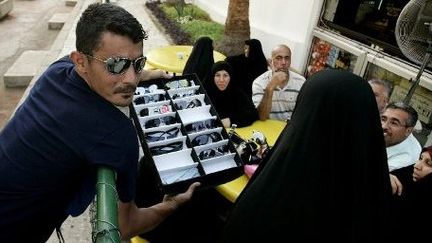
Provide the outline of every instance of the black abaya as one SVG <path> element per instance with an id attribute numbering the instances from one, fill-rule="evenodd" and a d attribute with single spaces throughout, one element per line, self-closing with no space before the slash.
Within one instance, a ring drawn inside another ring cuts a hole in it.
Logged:
<path id="1" fill-rule="evenodd" d="M 385 242 L 387 234 L 389 201 L 391 196 L 391 192 L 384 140 L 377 107 L 373 92 L 367 82 L 360 77 L 345 71 L 326 70 L 315 74 L 307 80 L 300 91 L 291 121 L 281 134 L 272 151 L 254 175 L 246 188 L 239 197 L 227 222 L 222 238 L 223 242 Z"/>

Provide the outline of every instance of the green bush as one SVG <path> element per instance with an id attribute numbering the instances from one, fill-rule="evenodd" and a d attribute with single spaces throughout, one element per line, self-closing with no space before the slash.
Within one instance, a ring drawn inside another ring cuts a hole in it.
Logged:
<path id="1" fill-rule="evenodd" d="M 217 23 L 212 21 L 210 17 L 206 12 L 194 5 L 188 4 L 184 6 L 183 12 L 183 16 L 179 16 L 177 11 L 174 6 L 170 6 L 165 4 L 160 4 L 161 9 L 172 22 L 177 22 L 182 30 L 189 34 L 191 37 L 191 41 L 195 42 L 198 38 L 203 36 L 207 36 L 216 41 L 220 40 L 224 33 L 224 25 Z"/>
<path id="2" fill-rule="evenodd" d="M 190 4 L 186 4 L 183 10 L 183 17 L 188 15 L 195 19 L 198 19 L 206 21 L 211 21 L 210 17 L 207 13 L 196 6 Z M 159 5 L 161 6 L 162 10 L 166 13 L 167 17 L 174 20 L 175 19 L 182 16 L 180 16 L 174 6 L 171 6 L 164 4 Z"/>
<path id="3" fill-rule="evenodd" d="M 211 38 L 212 40 L 217 41 L 221 39 L 223 35 L 224 31 L 224 26 L 220 24 L 212 22 L 205 21 L 199 20 L 193 20 L 186 23 L 182 24 L 181 23 L 181 27 L 185 32 L 190 34 L 191 38 L 194 42 L 199 38 L 203 36 L 207 36 Z"/>

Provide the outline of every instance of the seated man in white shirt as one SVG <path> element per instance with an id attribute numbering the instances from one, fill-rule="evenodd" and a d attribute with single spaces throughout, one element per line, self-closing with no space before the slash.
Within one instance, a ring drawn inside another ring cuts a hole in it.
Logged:
<path id="1" fill-rule="evenodd" d="M 252 87 L 252 99 L 254 104 L 258 111 L 260 120 L 273 119 L 285 121 L 290 120 L 293 109 L 294 109 L 298 93 L 305 80 L 303 76 L 289 70 L 291 63 L 291 51 L 289 47 L 285 45 L 278 45 L 272 50 L 271 57 L 271 70 L 265 72 L 254 80 Z"/>
<path id="2" fill-rule="evenodd" d="M 387 105 L 384 111 L 381 115 L 381 120 L 386 146 L 389 169 L 390 172 L 394 170 L 414 164 L 417 160 L 421 152 L 421 146 L 417 140 L 412 134 L 413 130 L 418 118 L 417 112 L 412 107 L 401 102 L 395 102 Z"/>

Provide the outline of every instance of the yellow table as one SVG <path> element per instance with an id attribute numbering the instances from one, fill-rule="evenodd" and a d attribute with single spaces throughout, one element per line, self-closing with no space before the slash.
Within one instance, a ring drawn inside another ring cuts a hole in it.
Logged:
<path id="1" fill-rule="evenodd" d="M 273 146 L 286 124 L 286 122 L 275 120 L 270 120 L 262 121 L 258 120 L 251 125 L 247 127 L 241 128 L 236 128 L 236 132 L 244 139 L 250 139 L 252 134 L 254 130 L 262 132 L 265 136 L 269 145 Z M 234 202 L 244 188 L 248 181 L 248 177 L 245 175 L 243 175 L 227 183 L 217 186 L 216 189 L 227 199 L 232 202 Z"/>
<path id="2" fill-rule="evenodd" d="M 182 73 L 185 65 L 187 61 L 192 50 L 193 46 L 181 45 L 169 45 L 171 46 L 166 46 L 153 49 L 147 53 L 146 58 L 147 56 L 147 63 L 151 65 L 152 67 L 175 73 Z M 215 62 L 223 60 L 226 58 L 221 52 L 213 51 L 214 60 Z"/>

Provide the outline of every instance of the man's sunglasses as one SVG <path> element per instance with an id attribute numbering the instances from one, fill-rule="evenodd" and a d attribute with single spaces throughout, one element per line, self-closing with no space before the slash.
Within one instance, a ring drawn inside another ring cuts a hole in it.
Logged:
<path id="1" fill-rule="evenodd" d="M 145 134 L 145 138 L 147 142 L 154 142 L 172 138 L 177 137 L 178 133 L 179 133 L 180 129 L 179 127 L 175 127 L 165 131 L 158 131 L 146 132 Z"/>
<path id="2" fill-rule="evenodd" d="M 216 142 L 222 140 L 222 135 L 216 132 L 211 132 L 213 133 L 199 135 L 194 138 L 193 138 L 191 142 L 193 146 L 198 146 L 207 144 L 212 142 Z"/>
<path id="3" fill-rule="evenodd" d="M 149 120 L 145 122 L 145 128 L 158 127 L 161 125 L 168 125 L 176 123 L 176 118 L 171 116 L 163 116 L 165 117 L 160 117 L 152 119 Z"/>
<path id="4" fill-rule="evenodd" d="M 165 82 L 165 86 L 169 89 L 176 89 L 184 87 L 186 87 L 190 86 L 189 81 L 185 79 L 180 79 L 182 80 L 176 80 L 170 81 L 166 83 Z"/>
<path id="5" fill-rule="evenodd" d="M 177 141 L 179 142 L 175 142 L 168 144 L 164 145 L 156 146 L 150 148 L 150 151 L 153 156 L 178 151 L 182 149 L 183 147 L 183 141 Z"/>
<path id="6" fill-rule="evenodd" d="M 198 99 L 194 99 L 190 101 L 181 101 L 173 104 L 177 110 L 187 109 L 197 107 L 202 105 L 201 101 Z"/>
<path id="7" fill-rule="evenodd" d="M 177 93 L 172 96 L 172 99 L 175 99 L 185 97 L 191 96 L 197 94 L 197 91 L 199 90 L 196 90 L 191 92 Z"/>
<path id="8" fill-rule="evenodd" d="M 201 159 L 199 160 L 203 160 L 215 157 L 221 156 L 228 153 L 228 147 L 225 145 L 223 145 L 223 146 L 215 148 L 204 150 L 200 152 L 198 156 Z"/>
<path id="9" fill-rule="evenodd" d="M 146 104 L 152 102 L 156 102 L 165 100 L 165 98 L 164 94 L 154 94 L 152 95 L 146 95 L 140 96 L 134 99 L 135 106 L 136 105 L 143 104 Z"/>
<path id="10" fill-rule="evenodd" d="M 187 133 L 198 132 L 206 129 L 210 129 L 215 128 L 216 124 L 216 121 L 211 119 L 209 120 L 205 120 L 192 123 L 185 126 L 185 129 Z"/>
<path id="11" fill-rule="evenodd" d="M 86 56 L 94 59 L 104 63 L 106 68 L 109 73 L 116 75 L 120 74 L 124 74 L 130 66 L 132 63 L 135 73 L 140 73 L 143 69 L 145 65 L 147 59 L 143 56 L 138 58 L 134 60 L 130 60 L 130 59 L 122 57 L 112 57 L 108 58 L 105 60 L 103 60 L 97 57 L 95 57 L 91 55 L 85 54 Z"/>
<path id="12" fill-rule="evenodd" d="M 160 114 L 169 113 L 167 112 L 172 112 L 171 106 L 166 104 L 164 105 L 159 106 L 155 107 L 152 107 L 144 108 L 139 111 L 139 115 L 142 117 L 150 115 Z"/>

